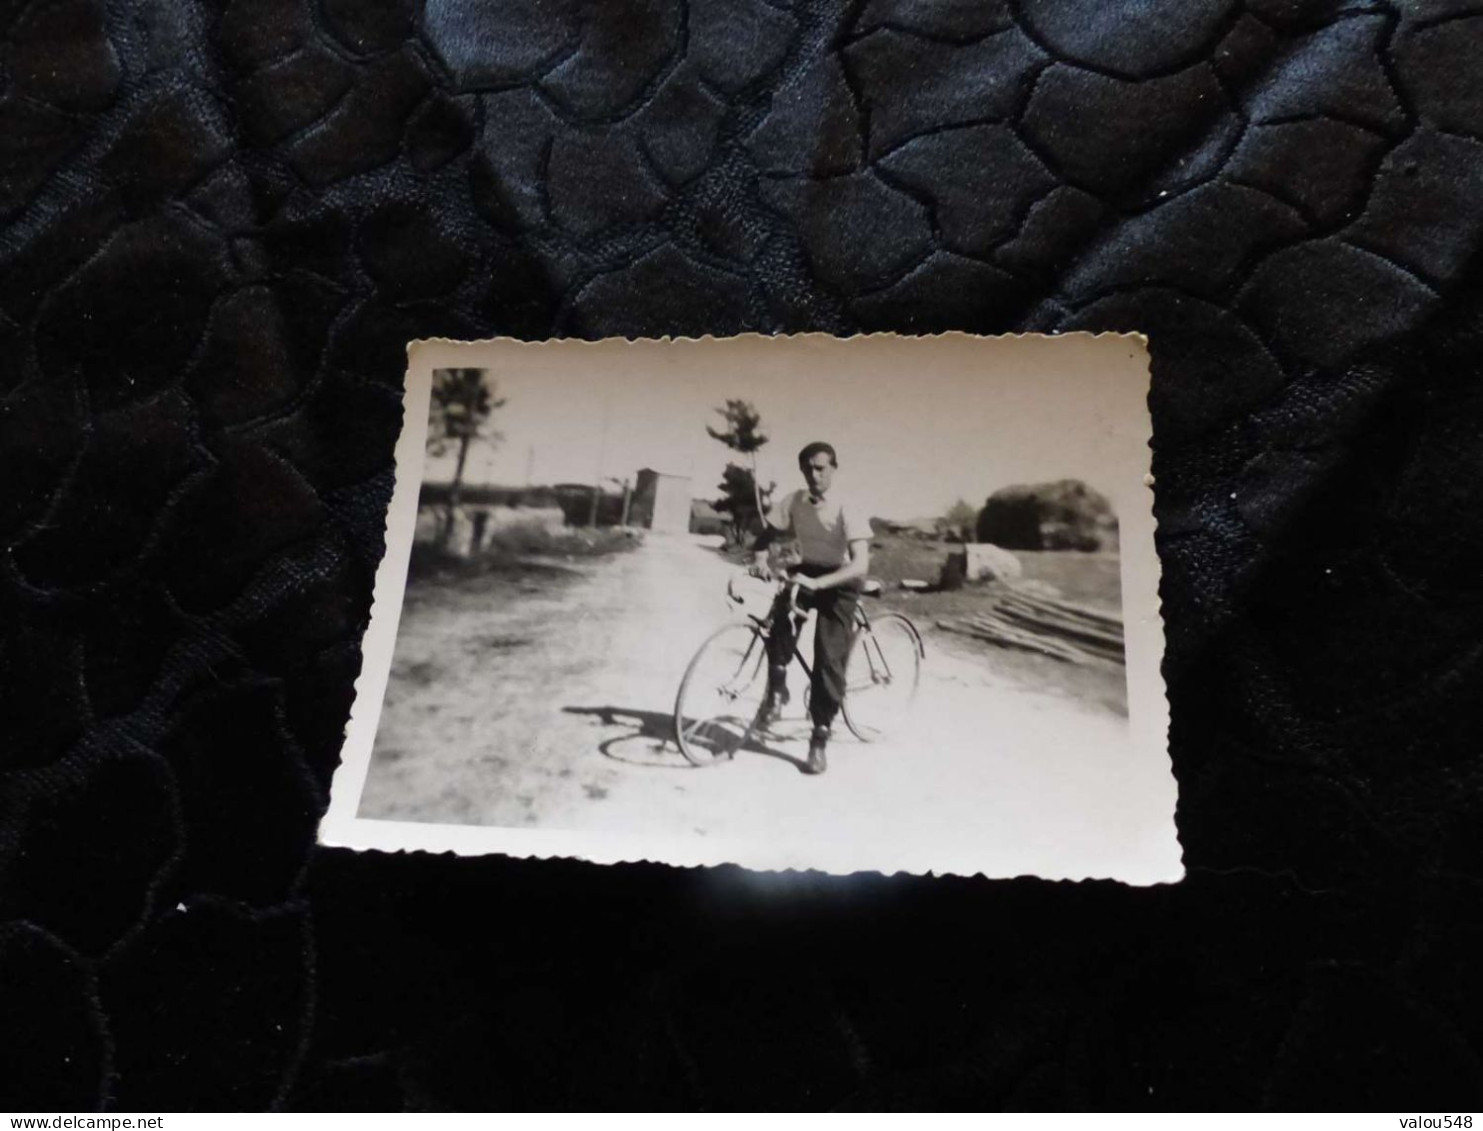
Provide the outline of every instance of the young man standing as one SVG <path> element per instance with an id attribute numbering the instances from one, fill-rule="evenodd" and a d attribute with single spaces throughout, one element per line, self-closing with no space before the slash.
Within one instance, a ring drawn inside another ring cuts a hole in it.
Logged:
<path id="1" fill-rule="evenodd" d="M 826 769 L 826 744 L 845 693 L 846 665 L 854 636 L 856 608 L 868 569 L 871 532 L 868 518 L 843 493 L 833 490 L 838 459 L 832 445 L 815 441 L 802 449 L 797 459 L 808 489 L 788 493 L 767 513 L 764 529 L 753 547 L 754 563 L 749 572 L 765 580 L 773 579 L 767 549 L 782 536 L 796 538 L 803 561 L 791 575 L 799 590 L 798 606 L 817 609 L 815 649 L 809 707 L 813 726 L 805 772 L 818 775 Z M 795 628 L 787 600 L 781 596 L 774 606 L 769 644 L 769 683 L 758 721 L 764 729 L 787 701 L 786 673 L 795 647 Z"/>

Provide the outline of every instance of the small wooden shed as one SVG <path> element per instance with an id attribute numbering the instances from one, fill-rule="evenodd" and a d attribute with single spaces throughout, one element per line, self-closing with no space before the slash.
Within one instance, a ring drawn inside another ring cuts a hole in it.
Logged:
<path id="1" fill-rule="evenodd" d="M 689 530 L 691 515 L 691 480 L 689 476 L 672 474 L 645 468 L 638 471 L 630 508 L 629 521 L 631 525 L 655 530 L 683 533 Z"/>

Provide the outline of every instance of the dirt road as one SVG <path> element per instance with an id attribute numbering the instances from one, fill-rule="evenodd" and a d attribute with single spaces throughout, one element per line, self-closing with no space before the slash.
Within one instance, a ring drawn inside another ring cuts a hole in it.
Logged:
<path id="1" fill-rule="evenodd" d="M 455 587 L 411 589 L 359 816 L 391 820 L 613 832 L 725 843 L 725 858 L 764 868 L 801 866 L 1072 877 L 1144 874 L 1155 859 L 1166 875 L 1179 856 L 1172 842 L 1173 783 L 1162 754 L 1133 751 L 1125 718 L 1059 693 L 1029 690 L 995 674 L 993 655 L 927 630 L 927 659 L 911 732 L 888 742 L 862 745 L 838 727 L 827 774 L 816 778 L 799 773 L 809 729 L 800 709 L 777 726 L 780 739 L 714 768 L 692 769 L 670 739 L 674 693 L 691 653 L 713 628 L 735 614 L 724 593 L 737 568 L 695 538 L 653 535 L 634 552 L 572 565 L 574 579 L 493 577 Z"/>

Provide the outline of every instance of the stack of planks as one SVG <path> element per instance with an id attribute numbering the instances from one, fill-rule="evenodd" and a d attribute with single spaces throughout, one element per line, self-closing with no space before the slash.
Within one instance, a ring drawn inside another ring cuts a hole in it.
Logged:
<path id="1" fill-rule="evenodd" d="M 937 621 L 940 628 L 1005 646 L 1021 648 L 1075 663 L 1108 662 L 1125 663 L 1123 629 L 1119 616 L 1056 598 L 1014 589 L 1009 589 L 997 595 L 990 610 L 970 616 Z"/>

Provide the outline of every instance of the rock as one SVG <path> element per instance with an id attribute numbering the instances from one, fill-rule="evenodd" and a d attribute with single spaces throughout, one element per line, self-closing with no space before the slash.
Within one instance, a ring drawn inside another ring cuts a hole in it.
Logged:
<path id="1" fill-rule="evenodd" d="M 962 552 L 966 559 L 966 576 L 969 581 L 995 580 L 1008 582 L 1019 579 L 1023 573 L 1019 559 L 1005 548 L 989 543 L 969 543 L 964 545 Z"/>
<path id="2" fill-rule="evenodd" d="M 970 543 L 949 554 L 938 585 L 943 589 L 957 589 L 970 582 L 1001 581 L 1010 582 L 1019 579 L 1022 574 L 1021 562 L 1011 553 L 1002 547 L 987 543 Z"/>
<path id="3" fill-rule="evenodd" d="M 988 498 L 978 517 L 976 531 L 979 542 L 992 542 L 998 547 L 1021 550 L 1069 550 L 1092 551 L 1117 548 L 1117 521 L 1108 499 L 1079 480 L 1067 479 L 1049 483 L 1011 486 L 996 492 Z"/>
<path id="4" fill-rule="evenodd" d="M 489 530 L 501 530 L 513 527 L 533 527 L 558 532 L 565 524 L 564 512 L 557 506 L 515 506 L 494 505 L 478 509 L 486 511 Z"/>

